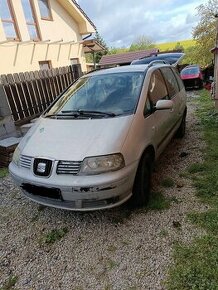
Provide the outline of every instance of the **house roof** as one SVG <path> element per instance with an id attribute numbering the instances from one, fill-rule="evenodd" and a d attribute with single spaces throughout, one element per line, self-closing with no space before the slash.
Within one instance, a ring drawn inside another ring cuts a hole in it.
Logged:
<path id="1" fill-rule="evenodd" d="M 137 59 L 146 57 L 159 52 L 159 49 L 155 48 L 153 49 L 145 50 L 141 51 L 129 52 L 120 54 L 108 55 L 104 55 L 101 59 L 99 64 L 101 65 L 99 66 L 114 65 L 123 64 L 127 63 L 131 63 L 132 61 Z"/>
<path id="2" fill-rule="evenodd" d="M 72 0 L 72 1 L 75 5 L 85 17 L 93 27 L 96 31 L 97 29 L 95 25 L 87 15 L 81 7 L 76 1 L 77 0 Z"/>
<path id="3" fill-rule="evenodd" d="M 96 39 L 92 39 L 88 40 L 88 39 L 83 41 L 84 52 L 87 53 L 98 52 L 106 50 L 106 48 L 99 43 Z"/>
<path id="4" fill-rule="evenodd" d="M 65 8 L 65 9 L 74 19 L 78 24 L 79 28 L 79 33 L 84 35 L 85 34 L 93 33 L 96 32 L 96 27 L 94 24 L 83 10 L 76 1 L 77 0 L 57 0 L 60 4 L 61 6 Z"/>

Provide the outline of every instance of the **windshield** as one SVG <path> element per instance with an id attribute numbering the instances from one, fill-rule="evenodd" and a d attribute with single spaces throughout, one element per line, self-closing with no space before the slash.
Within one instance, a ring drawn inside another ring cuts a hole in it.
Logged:
<path id="1" fill-rule="evenodd" d="M 79 117 L 86 118 L 91 116 L 96 118 L 103 117 L 113 117 L 117 115 L 133 114 L 137 105 L 144 77 L 144 73 L 140 72 L 128 72 L 124 73 L 105 74 L 93 76 L 87 76 L 80 79 L 68 89 L 47 113 L 45 117 L 74 117 L 78 118 Z"/>
<path id="2" fill-rule="evenodd" d="M 181 75 L 192 75 L 199 74 L 199 68 L 198 67 L 194 67 L 192 68 L 188 68 L 181 71 Z"/>

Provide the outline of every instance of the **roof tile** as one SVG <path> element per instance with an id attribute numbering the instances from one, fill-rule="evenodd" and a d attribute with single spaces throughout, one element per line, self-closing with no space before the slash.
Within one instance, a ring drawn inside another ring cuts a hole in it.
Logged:
<path id="1" fill-rule="evenodd" d="M 153 54 L 155 54 L 159 52 L 159 49 L 155 48 L 153 49 L 152 49 L 140 51 L 129 52 L 120 54 L 108 55 L 104 55 L 101 59 L 99 64 L 102 66 L 111 65 L 121 64 L 130 63 L 134 60 L 152 55 Z"/>

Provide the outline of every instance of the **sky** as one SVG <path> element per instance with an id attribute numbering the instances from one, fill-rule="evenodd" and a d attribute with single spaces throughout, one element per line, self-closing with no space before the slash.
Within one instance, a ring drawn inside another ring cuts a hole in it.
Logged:
<path id="1" fill-rule="evenodd" d="M 198 19 L 196 7 L 200 5 L 208 2 L 208 0 L 126 0 L 77 0 L 78 3 L 97 27 L 98 31 L 105 41 L 108 47 L 129 47 L 139 36 L 144 35 L 152 39 L 156 43 L 176 41 L 190 39 L 192 38 L 192 31 L 198 22 Z"/>

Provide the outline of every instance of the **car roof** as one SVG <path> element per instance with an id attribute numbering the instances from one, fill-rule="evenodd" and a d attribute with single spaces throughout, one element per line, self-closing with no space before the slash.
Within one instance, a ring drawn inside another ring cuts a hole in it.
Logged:
<path id="1" fill-rule="evenodd" d="M 158 61 L 158 60 L 162 61 L 166 61 L 167 63 L 176 65 L 184 56 L 186 54 L 182 53 L 162 53 L 154 55 L 153 55 L 149 57 L 142 58 L 142 59 L 135 60 L 130 64 L 133 65 L 144 64 L 148 64 L 153 61 Z"/>
<path id="2" fill-rule="evenodd" d="M 135 66 L 125 65 L 127 66 L 122 66 L 111 68 L 106 69 L 98 70 L 91 72 L 84 76 L 90 76 L 106 74 L 117 73 L 134 72 L 145 72 L 148 67 L 148 65 Z"/>
<path id="3" fill-rule="evenodd" d="M 170 64 L 166 64 L 160 63 L 156 62 L 158 63 L 153 63 L 153 65 L 146 64 L 136 65 L 129 65 L 112 68 L 100 70 L 97 70 L 89 73 L 83 76 L 83 77 L 92 76 L 111 74 L 119 73 L 136 72 L 146 72 L 149 68 L 154 67 L 158 68 L 163 67 L 171 67 L 171 65 Z"/>

